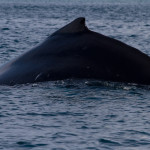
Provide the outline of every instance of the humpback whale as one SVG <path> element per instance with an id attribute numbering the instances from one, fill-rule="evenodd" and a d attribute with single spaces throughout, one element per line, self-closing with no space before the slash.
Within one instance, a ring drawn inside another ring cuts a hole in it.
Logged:
<path id="1" fill-rule="evenodd" d="M 85 18 L 80 17 L 58 30 L 52 34 L 42 43 L 2 66 L 0 69 L 0 85 L 10 85 L 30 83 L 47 81 L 54 80 L 58 80 L 70 78 L 86 78 L 97 79 L 107 81 L 121 82 L 143 84 L 150 85 L 150 57 L 145 54 L 137 49 L 130 46 L 122 42 L 93 31 L 89 30 L 85 24 Z"/>

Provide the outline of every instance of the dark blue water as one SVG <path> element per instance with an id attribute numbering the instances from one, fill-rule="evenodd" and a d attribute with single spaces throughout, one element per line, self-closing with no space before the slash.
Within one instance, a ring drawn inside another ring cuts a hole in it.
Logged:
<path id="1" fill-rule="evenodd" d="M 95 80 L 79 80 L 71 79 L 69 80 L 48 82 L 35 84 L 19 85 L 11 87 L 7 86 L 0 86 L 0 149 L 7 150 L 97 150 L 150 150 L 150 86 L 144 86 L 107 82 L 103 82 Z M 87 25 L 90 29 L 120 40 L 130 45 L 139 49 L 150 56 L 150 1 L 146 0 L 115 0 L 89 0 L 85 1 L 81 0 L 16 0 L 0 0 L 0 64 L 3 64 L 33 47 L 42 41 L 56 30 L 78 17 L 86 17 Z"/>

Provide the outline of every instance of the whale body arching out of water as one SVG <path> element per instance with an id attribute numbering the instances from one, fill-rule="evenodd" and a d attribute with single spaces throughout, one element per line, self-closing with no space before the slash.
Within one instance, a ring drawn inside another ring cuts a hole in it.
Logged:
<path id="1" fill-rule="evenodd" d="M 47 81 L 54 80 L 58 80 L 70 78 L 85 78 L 98 79 L 106 81 L 122 82 L 142 84 L 150 85 L 150 57 L 135 48 L 134 48 L 119 41 L 103 35 L 89 30 L 85 24 L 85 18 L 81 17 L 76 19 L 62 28 L 55 32 L 50 36 L 41 44 L 13 60 L 4 65 L 0 69 L 0 85 L 10 85 L 30 83 Z"/>

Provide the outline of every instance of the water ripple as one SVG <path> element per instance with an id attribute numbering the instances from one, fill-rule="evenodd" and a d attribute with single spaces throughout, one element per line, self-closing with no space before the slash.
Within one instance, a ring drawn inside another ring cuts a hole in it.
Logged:
<path id="1" fill-rule="evenodd" d="M 149 117 L 150 111 L 150 86 L 144 86 L 133 84 L 126 84 L 85 79 L 81 80 L 69 79 L 70 80 L 52 81 L 44 83 L 17 85 L 11 87 L 5 86 L 0 86 L 0 149 L 7 149 L 12 150 L 16 149 L 51 150 L 124 150 L 150 150 L 150 121 Z M 87 0 L 86 2 L 82 0 L 62 0 L 64 1 L 56 0 L 26 0 L 22 1 L 18 0 L 0 0 L 0 65 L 16 57 L 40 43 L 52 33 L 64 25 L 76 18 L 81 16 L 86 17 L 87 25 L 90 29 L 127 43 L 132 46 L 142 50 L 146 54 L 150 55 L 150 31 L 150 2 L 147 0 L 132 0 L 128 1 L 124 0 Z"/>

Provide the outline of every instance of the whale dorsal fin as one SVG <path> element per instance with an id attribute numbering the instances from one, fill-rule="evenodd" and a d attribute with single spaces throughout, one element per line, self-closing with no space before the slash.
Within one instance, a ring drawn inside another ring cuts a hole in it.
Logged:
<path id="1" fill-rule="evenodd" d="M 81 32 L 87 30 L 88 30 L 88 29 L 85 24 L 85 18 L 83 17 L 79 17 L 81 18 L 78 18 L 73 21 L 60 29 L 52 34 L 53 35 L 59 34 L 74 33 Z"/>

